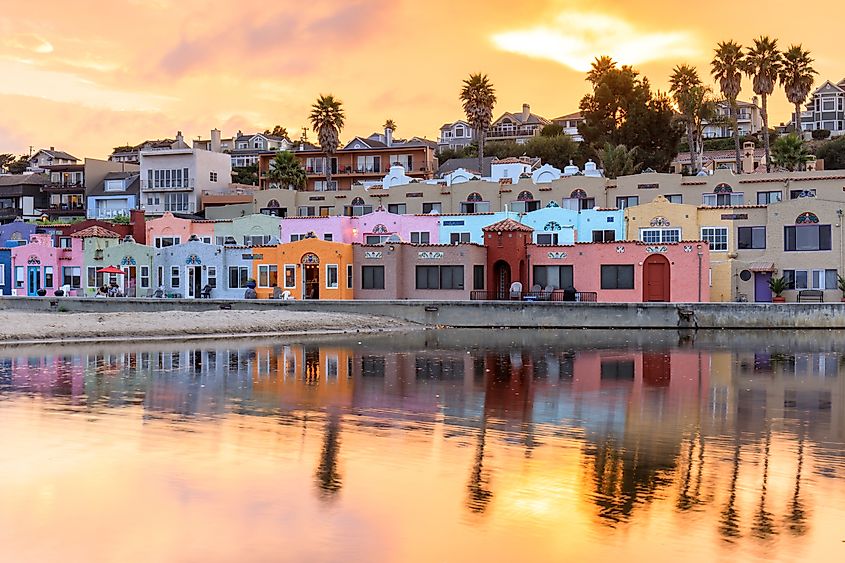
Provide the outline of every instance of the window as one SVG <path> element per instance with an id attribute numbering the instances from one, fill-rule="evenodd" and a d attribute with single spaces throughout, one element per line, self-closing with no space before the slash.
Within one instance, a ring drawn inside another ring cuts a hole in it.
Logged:
<path id="1" fill-rule="evenodd" d="M 703 227 L 701 230 L 701 239 L 710 243 L 710 251 L 727 251 L 728 247 L 728 229 L 725 227 Z"/>
<path id="2" fill-rule="evenodd" d="M 634 289 L 634 265 L 601 265 L 601 289 Z"/>
<path id="3" fill-rule="evenodd" d="M 640 231 L 640 241 L 650 244 L 659 244 L 674 243 L 679 241 L 681 237 L 681 228 L 642 228 Z"/>
<path id="4" fill-rule="evenodd" d="M 354 205 L 346 206 L 344 208 L 344 214 L 347 216 L 360 216 L 374 212 L 373 211 L 373 205 L 363 205 L 365 204 L 358 205 L 352 204 Z"/>
<path id="5" fill-rule="evenodd" d="M 54 272 L 52 266 L 44 266 L 44 288 L 52 288 L 54 285 Z"/>
<path id="6" fill-rule="evenodd" d="M 440 214 L 442 210 L 442 204 L 439 202 L 431 202 L 427 203 L 423 203 L 422 210 L 423 214 L 431 214 L 433 213 Z"/>
<path id="7" fill-rule="evenodd" d="M 210 182 L 217 182 L 218 178 L 218 173 L 213 171 L 212 170 L 209 174 L 209 178 Z"/>
<path id="8" fill-rule="evenodd" d="M 316 208 L 313 206 L 299 206 L 298 209 L 298 216 L 303 217 L 312 217 L 316 215 Z"/>
<path id="9" fill-rule="evenodd" d="M 779 191 L 762 191 L 757 193 L 757 205 L 765 205 L 778 202 L 782 200 L 782 193 Z"/>
<path id="10" fill-rule="evenodd" d="M 384 235 L 385 236 L 379 235 L 365 235 L 365 244 L 370 245 L 378 245 L 383 244 L 387 240 L 388 236 Z"/>
<path id="11" fill-rule="evenodd" d="M 338 265 L 332 264 L 328 264 L 326 267 L 326 289 L 337 289 L 339 286 L 339 278 Z"/>
<path id="12" fill-rule="evenodd" d="M 483 290 L 485 286 L 485 269 L 484 265 L 473 265 L 473 290 Z"/>
<path id="13" fill-rule="evenodd" d="M 338 184 L 336 180 L 329 181 L 323 180 L 316 180 L 314 183 L 314 191 L 337 191 L 338 187 Z"/>
<path id="14" fill-rule="evenodd" d="M 0 286 L 5 286 L 5 264 L 0 264 Z"/>
<path id="15" fill-rule="evenodd" d="M 639 196 L 621 196 L 616 198 L 616 206 L 618 209 L 622 209 L 638 205 L 639 203 Z"/>
<path id="16" fill-rule="evenodd" d="M 397 203 L 395 204 L 388 204 L 388 212 L 395 214 L 406 214 L 407 212 L 405 203 Z"/>
<path id="17" fill-rule="evenodd" d="M 62 248 L 71 248 L 71 238 L 69 237 L 60 237 L 59 240 L 59 247 Z"/>
<path id="18" fill-rule="evenodd" d="M 291 234 L 290 237 L 290 242 L 294 242 L 306 239 L 308 234 L 304 234 L 300 233 L 301 234 Z"/>
<path id="19" fill-rule="evenodd" d="M 171 266 L 170 279 L 170 284 L 171 288 L 180 288 L 180 268 L 177 266 Z"/>
<path id="20" fill-rule="evenodd" d="M 155 248 L 163 248 L 180 244 L 181 242 L 181 237 L 155 237 Z"/>
<path id="21" fill-rule="evenodd" d="M 157 284 L 156 282 L 157 287 L 163 287 L 164 285 L 164 267 L 162 266 L 158 266 L 157 269 L 157 279 L 156 277 Z"/>
<path id="22" fill-rule="evenodd" d="M 245 288 L 249 278 L 249 268 L 245 266 L 229 266 L 229 288 L 234 289 Z"/>
<path id="23" fill-rule="evenodd" d="M 358 156 L 356 163 L 356 172 L 360 173 L 367 172 L 380 172 L 381 168 L 380 164 L 381 160 L 381 156 Z"/>
<path id="24" fill-rule="evenodd" d="M 15 266 L 15 275 L 14 286 L 17 288 L 23 288 L 25 283 L 25 272 L 23 266 Z"/>
<path id="25" fill-rule="evenodd" d="M 670 194 L 665 196 L 668 202 L 673 203 L 679 203 L 677 204 L 683 203 L 683 195 L 681 194 Z"/>
<path id="26" fill-rule="evenodd" d="M 333 241 L 333 234 L 331 233 L 324 233 L 323 238 L 324 241 Z"/>
<path id="27" fill-rule="evenodd" d="M 407 171 L 413 170 L 413 155 L 394 155 L 390 157 L 391 161 L 391 165 L 401 165 Z"/>
<path id="28" fill-rule="evenodd" d="M 541 202 L 538 200 L 520 200 L 516 201 L 512 201 L 509 206 L 511 211 L 518 213 L 524 213 L 534 211 L 540 209 Z"/>
<path id="29" fill-rule="evenodd" d="M 816 197 L 816 190 L 814 189 L 809 190 L 803 189 L 798 190 L 790 190 L 789 194 L 791 199 L 795 199 L 809 197 Z"/>
<path id="30" fill-rule="evenodd" d="M 766 249 L 766 227 L 761 226 L 759 227 L 738 227 L 738 238 L 737 245 L 738 249 Z"/>
<path id="31" fill-rule="evenodd" d="M 635 368 L 634 361 L 630 360 L 607 360 L 601 361 L 600 370 L 600 378 L 603 380 L 610 380 L 633 381 L 635 377 Z"/>
<path id="32" fill-rule="evenodd" d="M 464 285 L 463 281 L 464 271 L 464 266 L 416 266 L 416 289 L 463 289 Z"/>
<path id="33" fill-rule="evenodd" d="M 146 289 L 151 288 L 150 279 L 150 266 L 140 266 L 140 287 Z M 209 272 L 212 270 L 209 268 Z M 208 283 L 211 283 L 210 279 Z"/>
<path id="34" fill-rule="evenodd" d="M 278 266 L 274 264 L 260 264 L 258 267 L 259 280 L 258 278 L 258 287 L 267 288 L 275 287 L 278 283 Z"/>
<path id="35" fill-rule="evenodd" d="M 703 201 L 703 205 L 712 207 L 717 206 L 723 206 L 744 205 L 744 193 L 729 193 L 720 193 L 704 194 L 702 195 Z"/>
<path id="36" fill-rule="evenodd" d="M 822 251 L 831 250 L 831 225 L 795 225 L 795 226 L 785 226 L 784 251 Z"/>
<path id="37" fill-rule="evenodd" d="M 349 264 L 347 265 L 346 274 L 346 287 L 349 289 L 353 289 L 353 265 Z"/>
<path id="38" fill-rule="evenodd" d="M 450 244 L 469 243 L 471 239 L 471 233 L 467 232 L 459 232 L 457 233 L 450 233 Z"/>
<path id="39" fill-rule="evenodd" d="M 838 283 L 837 270 L 831 269 L 816 269 L 812 270 L 783 270 L 783 276 L 788 289 L 802 290 L 803 289 L 818 289 L 822 290 L 826 289 L 833 290 L 838 289 Z"/>
<path id="40" fill-rule="evenodd" d="M 81 289 L 81 267 L 62 267 L 62 285 L 69 285 L 73 289 Z"/>
<path id="41" fill-rule="evenodd" d="M 169 193 L 164 195 L 164 203 L 165 211 L 176 212 L 188 212 L 189 210 L 188 193 Z"/>
<path id="42" fill-rule="evenodd" d="M 382 290 L 385 288 L 384 277 L 384 266 L 362 266 L 362 289 L 377 289 Z"/>
<path id="43" fill-rule="evenodd" d="M 612 242 L 616 240 L 614 230 L 593 230 L 592 233 L 592 242 Z"/>
<path id="44" fill-rule="evenodd" d="M 490 203 L 485 201 L 479 201 L 477 202 L 461 202 L 461 213 L 485 213 L 490 211 Z"/>
<path id="45" fill-rule="evenodd" d="M 287 289 L 291 289 L 295 288 L 296 282 L 296 265 L 285 265 L 284 270 L 284 287 Z"/>
<path id="46" fill-rule="evenodd" d="M 150 189 L 173 188 L 178 189 L 191 187 L 189 179 L 189 168 L 182 168 L 180 169 L 148 170 L 147 184 L 146 189 Z"/>
<path id="47" fill-rule="evenodd" d="M 319 209 L 319 216 L 322 217 L 327 217 L 332 215 L 334 210 L 334 206 L 320 206 Z"/>
<path id="48" fill-rule="evenodd" d="M 249 236 L 244 236 L 244 246 L 258 246 L 265 245 L 269 243 L 272 235 L 251 235 Z"/>
<path id="49" fill-rule="evenodd" d="M 569 265 L 538 265 L 533 267 L 533 283 L 540 286 L 545 289 L 546 287 L 551 286 L 555 289 L 561 289 L 573 286 L 573 266 Z"/>
<path id="50" fill-rule="evenodd" d="M 558 245 L 558 233 L 538 233 L 536 236 L 536 244 L 541 245 Z"/>
<path id="51" fill-rule="evenodd" d="M 430 244 L 430 232 L 410 232 L 410 242 L 413 244 Z"/>

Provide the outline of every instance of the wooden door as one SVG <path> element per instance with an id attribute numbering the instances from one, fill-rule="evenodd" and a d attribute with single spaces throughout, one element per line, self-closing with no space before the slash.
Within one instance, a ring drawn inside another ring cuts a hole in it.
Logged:
<path id="1" fill-rule="evenodd" d="M 648 302 L 666 302 L 670 301 L 670 265 L 668 260 L 664 256 L 657 254 L 653 254 L 646 259 L 643 266 L 643 301 Z"/>

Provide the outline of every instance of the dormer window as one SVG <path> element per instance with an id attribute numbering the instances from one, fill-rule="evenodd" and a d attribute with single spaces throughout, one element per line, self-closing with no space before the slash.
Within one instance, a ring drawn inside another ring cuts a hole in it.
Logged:
<path id="1" fill-rule="evenodd" d="M 465 135 L 465 128 L 460 125 L 455 127 L 455 136 L 458 137 L 464 137 Z"/>

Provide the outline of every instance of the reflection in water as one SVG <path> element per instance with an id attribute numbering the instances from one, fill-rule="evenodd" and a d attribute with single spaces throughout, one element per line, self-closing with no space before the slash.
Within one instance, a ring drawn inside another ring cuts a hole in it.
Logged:
<path id="1" fill-rule="evenodd" d="M 142 472 L 143 480 L 124 483 L 129 488 L 152 487 L 150 495 L 130 500 L 125 489 L 98 479 L 103 495 L 155 511 L 203 520 L 190 504 L 171 505 L 173 481 L 203 490 L 178 497 L 206 499 L 201 514 L 219 514 L 233 530 L 256 526 L 255 513 L 290 522 L 292 509 L 319 518 L 328 503 L 346 525 L 382 529 L 380 538 L 395 537 L 388 529 L 427 514 L 439 533 L 465 555 L 537 559 L 610 557 L 614 545 L 623 551 L 640 549 L 654 539 L 646 524 L 655 520 L 667 532 L 665 554 L 709 560 L 728 554 L 755 556 L 775 539 L 803 554 L 841 540 L 831 526 L 843 517 L 845 457 L 845 369 L 835 333 L 829 339 L 743 335 L 649 333 L 638 339 L 612 332 L 444 331 L 354 340 L 309 341 L 299 344 L 225 342 L 166 346 L 102 346 L 85 349 L 15 348 L 0 351 L 0 429 L 0 468 L 9 479 L 0 492 L 22 491 L 21 506 L 0 509 L 0 539 L 22 537 L 83 507 L 66 500 L 39 505 L 39 519 L 28 519 L 25 499 L 38 498 L 56 475 L 14 469 L 21 460 L 8 452 L 25 451 L 35 459 L 62 451 L 62 492 L 83 486 L 87 476 L 76 469 L 91 460 L 89 472 L 112 471 L 109 476 Z M 426 537 L 403 536 L 415 550 L 387 553 L 385 545 L 351 544 L 368 533 L 333 528 L 325 545 L 285 547 L 300 560 L 334 560 L 329 546 L 360 550 L 362 560 L 443 560 Z M 223 452 L 239 452 L 228 472 L 237 483 L 261 482 L 263 466 L 280 498 L 243 491 L 229 501 L 214 500 L 234 486 L 218 479 Z M 528 544 L 505 532 L 514 527 L 534 531 L 534 537 L 550 538 L 567 528 L 583 532 L 577 549 L 541 539 Z M 132 469 L 109 465 L 107 451 L 130 444 L 143 456 Z M 51 559 L 49 548 L 18 540 L 9 547 L 33 559 Z M 253 540 L 256 559 L 282 546 L 266 538 Z M 629 531 L 609 544 L 587 539 L 619 528 Z M 168 486 L 148 482 L 160 463 Z M 452 512 L 456 497 L 463 513 L 485 517 L 465 520 Z M 488 539 L 487 527 L 501 533 L 502 541 Z M 676 537 L 697 537 L 692 547 Z M 310 473 L 314 488 L 300 487 Z M 212 534 L 203 541 L 224 542 Z M 191 477 L 178 477 L 191 466 Z"/>

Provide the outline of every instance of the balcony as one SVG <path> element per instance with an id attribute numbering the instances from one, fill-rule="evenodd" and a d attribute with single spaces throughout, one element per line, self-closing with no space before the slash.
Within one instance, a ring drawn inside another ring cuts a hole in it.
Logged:
<path id="1" fill-rule="evenodd" d="M 130 217 L 130 209 L 126 208 L 121 209 L 96 209 L 93 218 L 105 220 L 109 219 L 113 219 L 117 217 Z"/>
<path id="2" fill-rule="evenodd" d="M 487 139 L 500 138 L 507 138 L 530 137 L 538 135 L 540 131 L 540 127 L 525 127 L 521 128 L 492 128 L 487 131 Z"/>
<path id="3" fill-rule="evenodd" d="M 149 181 L 145 179 L 141 179 L 141 191 L 157 192 L 178 191 L 190 191 L 194 189 L 195 185 L 195 180 L 192 178 L 188 180 L 169 185 L 163 185 L 161 182 L 150 185 Z"/>
<path id="4" fill-rule="evenodd" d="M 6 220 L 24 216 L 21 208 L 11 207 L 2 207 L 0 210 L 0 220 Z"/>
<path id="5" fill-rule="evenodd" d="M 85 185 L 81 181 L 76 183 L 54 183 L 48 184 L 42 187 L 42 192 L 47 193 L 85 193 Z"/>
<path id="6" fill-rule="evenodd" d="M 60 217 L 83 216 L 87 215 L 84 206 L 74 206 L 62 205 L 60 206 L 52 206 L 48 208 L 42 209 L 39 211 L 52 217 Z"/>

